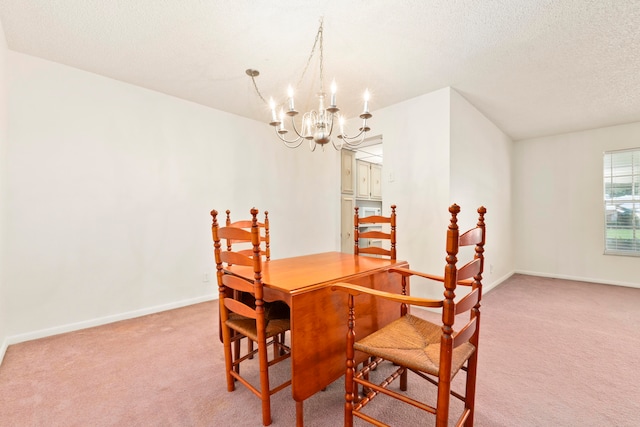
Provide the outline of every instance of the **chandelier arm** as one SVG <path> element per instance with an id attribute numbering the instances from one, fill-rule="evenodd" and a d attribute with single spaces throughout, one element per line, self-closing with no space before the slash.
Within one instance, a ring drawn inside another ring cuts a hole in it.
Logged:
<path id="1" fill-rule="evenodd" d="M 305 138 L 297 138 L 293 140 L 288 140 L 281 135 L 276 129 L 276 134 L 281 141 L 285 143 L 285 145 L 289 148 L 295 148 L 299 147 L 304 139 Z"/>
<path id="2" fill-rule="evenodd" d="M 344 144 L 350 147 L 358 146 L 359 145 L 364 141 L 365 137 L 365 132 L 360 132 L 359 134 L 353 137 L 343 138 Z"/>
<path id="3" fill-rule="evenodd" d="M 358 134 L 350 136 L 345 133 L 340 135 L 345 144 L 350 147 L 354 147 L 360 145 L 364 140 L 366 133 L 370 130 L 366 123 L 366 119 L 363 119 L 363 123 L 362 126 L 359 130 Z"/>
<path id="4" fill-rule="evenodd" d="M 304 139 L 304 137 L 298 130 L 295 121 L 294 117 L 291 117 L 291 121 L 293 129 L 296 134 L 299 138 Z M 303 128 L 304 126 L 304 117 L 303 119 Z"/>
<path id="5" fill-rule="evenodd" d="M 339 137 L 337 139 L 341 140 L 340 141 L 337 145 L 334 139 L 335 138 L 331 138 L 331 142 L 335 150 L 340 151 L 343 147 L 345 144 L 343 139 Z"/>

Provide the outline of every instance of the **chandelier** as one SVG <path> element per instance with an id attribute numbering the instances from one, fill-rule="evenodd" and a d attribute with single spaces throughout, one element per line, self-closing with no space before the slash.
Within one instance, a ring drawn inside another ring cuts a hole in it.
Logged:
<path id="1" fill-rule="evenodd" d="M 287 102 L 278 105 L 271 97 L 269 103 L 271 118 L 269 124 L 274 127 L 277 136 L 288 148 L 297 148 L 305 140 L 309 141 L 309 148 L 314 152 L 318 145 L 323 147 L 330 142 L 337 151 L 345 147 L 356 147 L 364 141 L 366 133 L 371 130 L 366 121 L 373 116 L 369 111 L 369 91 L 365 90 L 363 112 L 358 116 L 363 121 L 356 134 L 350 135 L 345 132 L 345 117 L 339 114 L 340 110 L 336 103 L 336 95 L 337 89 L 335 81 L 332 82 L 330 97 L 327 105 L 327 98 L 324 90 L 323 59 L 323 21 L 322 17 L 309 58 L 298 83 L 301 82 L 316 52 L 319 51 L 319 67 L 320 89 L 316 96 L 318 101 L 318 109 L 309 111 L 302 114 L 302 119 L 296 122 L 296 117 L 299 113 L 295 108 L 294 89 L 290 84 L 287 93 Z M 247 68 L 246 73 L 252 80 L 255 89 L 259 97 L 266 103 L 265 99 L 258 88 L 255 78 L 259 75 L 259 71 Z M 285 121 L 288 116 L 289 126 Z M 339 140 L 335 140 L 334 135 Z"/>

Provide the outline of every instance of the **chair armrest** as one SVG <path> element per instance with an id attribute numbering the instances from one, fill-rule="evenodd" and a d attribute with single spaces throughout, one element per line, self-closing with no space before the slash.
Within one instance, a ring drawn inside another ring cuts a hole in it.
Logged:
<path id="1" fill-rule="evenodd" d="M 377 290 L 357 285 L 346 283 L 336 283 L 331 286 L 332 292 L 337 290 L 349 293 L 351 295 L 356 296 L 362 294 L 368 294 L 374 296 L 401 303 L 426 307 L 443 307 L 443 301 L 431 299 L 421 298 L 404 295 Z"/>
<path id="2" fill-rule="evenodd" d="M 433 275 L 412 270 L 404 268 L 390 268 L 388 272 L 398 273 L 405 277 L 409 276 L 413 276 L 413 275 L 440 282 L 444 282 L 444 277 L 440 276 Z"/>
<path id="3" fill-rule="evenodd" d="M 433 275 L 412 270 L 404 268 L 391 268 L 387 271 L 391 272 L 398 273 L 405 277 L 411 276 L 415 275 L 427 279 L 442 282 L 444 282 L 444 277 L 440 276 Z M 458 283 L 460 285 L 470 286 L 474 283 L 472 279 L 459 280 Z"/>

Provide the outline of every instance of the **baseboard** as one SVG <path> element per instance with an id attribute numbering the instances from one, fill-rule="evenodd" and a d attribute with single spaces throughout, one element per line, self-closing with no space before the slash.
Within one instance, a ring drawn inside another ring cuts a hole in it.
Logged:
<path id="1" fill-rule="evenodd" d="M 483 286 L 483 294 L 485 294 L 492 290 L 512 276 L 514 274 L 515 274 L 513 271 L 504 275 L 498 279 L 488 284 L 484 282 Z M 486 279 L 482 281 L 486 282 Z"/>
<path id="2" fill-rule="evenodd" d="M 575 276 L 568 275 L 552 274 L 539 272 L 520 270 L 516 270 L 515 273 L 518 274 L 559 279 L 577 281 L 609 285 L 621 286 L 625 287 L 640 288 L 640 283 L 635 283 L 609 280 Z"/>
<path id="3" fill-rule="evenodd" d="M 6 337 L 0 355 L 4 357 L 4 352 L 9 345 L 69 332 L 107 324 L 160 312 L 170 310 L 217 299 L 217 293 L 213 294 L 205 295 L 199 297 L 141 309 L 117 314 L 75 323 L 68 324 L 17 335 Z"/>
<path id="4" fill-rule="evenodd" d="M 8 347 L 8 338 L 6 337 L 4 337 L 2 341 L 2 343 L 0 347 L 0 365 L 1 365 L 4 358 L 4 356 Z"/>

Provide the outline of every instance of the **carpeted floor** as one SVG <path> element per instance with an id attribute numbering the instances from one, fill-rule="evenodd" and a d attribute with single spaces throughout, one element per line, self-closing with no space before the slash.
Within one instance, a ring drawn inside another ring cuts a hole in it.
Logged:
<path id="1" fill-rule="evenodd" d="M 232 393 L 226 391 L 222 368 L 224 363 L 217 329 L 217 305 L 214 301 L 107 325 L 10 346 L 0 367 L 0 426 L 261 426 L 259 400 L 242 386 Z M 515 275 L 484 296 L 477 391 L 476 427 L 545 426 L 640 426 L 640 371 L 634 366 L 640 353 L 640 289 L 627 288 L 519 275 Z M 342 426 L 343 381 L 339 380 L 305 402 L 305 422 L 308 427 Z M 432 425 L 432 417 L 377 398 L 372 410 L 384 414 L 394 426 Z M 272 397 L 273 426 L 295 426 L 295 406 L 288 388 Z M 411 393 L 426 393 L 427 386 L 412 378 L 409 385 Z M 289 373 L 286 365 L 273 375 L 285 377 Z"/>

